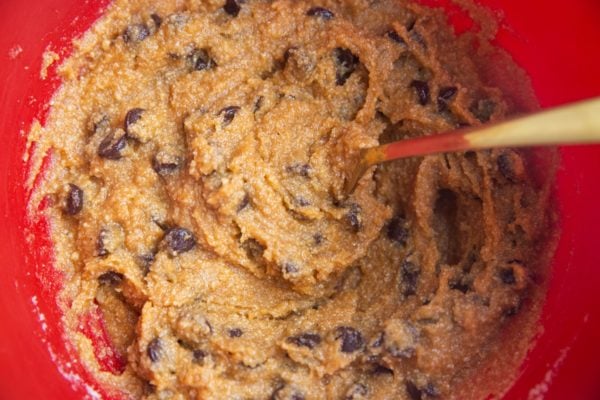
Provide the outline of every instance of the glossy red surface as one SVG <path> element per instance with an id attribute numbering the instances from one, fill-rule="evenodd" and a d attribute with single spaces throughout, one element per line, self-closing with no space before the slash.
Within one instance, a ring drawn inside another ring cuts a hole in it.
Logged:
<path id="1" fill-rule="evenodd" d="M 89 392 L 82 384 L 69 382 L 58 370 L 48 348 L 62 361 L 62 370 L 89 379 L 61 337 L 54 297 L 61 278 L 51 267 L 52 255 L 42 222 L 34 227 L 30 246 L 27 242 L 25 206 L 28 195 L 23 186 L 26 165 L 22 160 L 27 132 L 34 117 L 43 118 L 47 109 L 45 105 L 58 83 L 55 79 L 40 81 L 39 74 L 42 54 L 47 46 L 63 55 L 69 52 L 70 39 L 84 31 L 91 24 L 107 1 L 55 0 L 20 1 L 2 0 L 0 6 L 0 226 L 0 399 L 80 399 Z M 557 180 L 562 234 L 553 265 L 554 271 L 541 322 L 544 328 L 522 368 L 520 376 L 505 398 L 526 399 L 540 383 L 547 382 L 546 399 L 600 399 L 600 297 L 596 291 L 600 286 L 600 146 L 561 149 L 561 165 Z M 542 106 L 557 105 L 568 101 L 600 95 L 600 52 L 598 46 L 600 35 L 600 2 L 596 0 L 574 0 L 567 2 L 540 0 L 489 0 L 481 2 L 504 14 L 503 25 L 497 39 L 530 74 Z M 464 17 L 450 9 L 451 18 L 460 23 Z M 438 5 L 438 0 L 427 0 Z"/>

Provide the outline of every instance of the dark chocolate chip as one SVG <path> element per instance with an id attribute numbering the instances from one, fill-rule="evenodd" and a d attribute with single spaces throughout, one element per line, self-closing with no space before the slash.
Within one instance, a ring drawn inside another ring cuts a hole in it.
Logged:
<path id="1" fill-rule="evenodd" d="M 163 20 L 160 16 L 155 13 L 151 13 L 150 17 L 153 21 L 157 30 L 159 28 L 162 24 Z"/>
<path id="2" fill-rule="evenodd" d="M 245 209 L 250 203 L 250 196 L 247 192 L 242 199 L 236 210 L 238 213 Z"/>
<path id="3" fill-rule="evenodd" d="M 271 395 L 269 399 L 272 400 L 305 400 L 305 396 L 300 392 L 296 390 L 291 386 L 280 383 L 274 390 Z"/>
<path id="4" fill-rule="evenodd" d="M 175 227 L 168 230 L 163 240 L 167 247 L 169 253 L 173 256 L 192 250 L 196 244 L 196 239 L 193 233 L 187 229 L 179 227 Z"/>
<path id="5" fill-rule="evenodd" d="M 318 232 L 313 235 L 313 240 L 315 245 L 319 245 L 323 243 L 324 239 L 324 236 L 320 233 Z"/>
<path id="6" fill-rule="evenodd" d="M 384 339 L 384 332 L 381 332 L 373 342 L 371 346 L 371 347 L 375 348 L 379 348 L 383 345 Z"/>
<path id="7" fill-rule="evenodd" d="M 224 11 L 228 14 L 234 17 L 237 17 L 241 9 L 241 8 L 237 1 L 235 0 L 226 0 L 225 4 L 223 7 Z"/>
<path id="8" fill-rule="evenodd" d="M 197 349 L 198 350 L 194 350 L 192 354 L 194 363 L 201 364 L 205 361 L 204 360 L 208 355 L 208 353 L 207 352 L 203 350 Z"/>
<path id="9" fill-rule="evenodd" d="M 237 338 L 242 336 L 243 335 L 243 331 L 239 328 L 232 328 L 228 330 L 228 335 L 232 338 Z"/>
<path id="10" fill-rule="evenodd" d="M 386 349 L 392 357 L 406 359 L 412 358 L 416 353 L 416 349 L 413 347 L 407 347 L 399 348 L 395 346 L 391 346 Z"/>
<path id="11" fill-rule="evenodd" d="M 336 329 L 336 333 L 335 338 L 341 340 L 341 351 L 345 353 L 351 353 L 359 350 L 363 348 L 364 344 L 364 340 L 361 333 L 357 330 L 351 327 L 345 326 L 341 326 Z"/>
<path id="12" fill-rule="evenodd" d="M 516 182 L 517 178 L 512 165 L 509 155 L 507 153 L 503 153 L 498 156 L 497 161 L 497 166 L 499 171 L 504 178 L 511 182 Z"/>
<path id="13" fill-rule="evenodd" d="M 145 111 L 144 109 L 140 108 L 133 108 L 127 112 L 125 119 L 124 129 L 128 135 L 130 134 L 129 129 L 130 126 L 134 124 L 141 119 L 142 115 Z"/>
<path id="14" fill-rule="evenodd" d="M 148 274 L 150 270 L 150 268 L 153 263 L 155 259 L 155 254 L 153 253 L 146 253 L 141 255 L 137 258 L 139 259 L 139 264 L 143 270 L 144 276 Z"/>
<path id="15" fill-rule="evenodd" d="M 463 293 L 466 293 L 471 290 L 470 286 L 469 285 L 462 282 L 463 281 L 457 280 L 459 281 L 453 281 L 449 283 L 449 287 L 450 289 L 459 291 Z"/>
<path id="16" fill-rule="evenodd" d="M 67 194 L 65 203 L 64 212 L 69 215 L 75 215 L 82 211 L 84 199 L 84 193 L 82 189 L 76 185 L 69 183 L 69 190 Z"/>
<path id="17" fill-rule="evenodd" d="M 109 271 L 102 274 L 98 277 L 98 282 L 103 285 L 112 286 L 116 286 L 122 283 L 124 276 L 123 274 L 113 271 Z"/>
<path id="18" fill-rule="evenodd" d="M 312 168 L 309 164 L 301 163 L 296 163 L 291 165 L 286 166 L 286 171 L 289 173 L 295 174 L 309 179 Z"/>
<path id="19" fill-rule="evenodd" d="M 513 268 L 508 267 L 510 268 L 504 268 L 500 269 L 499 274 L 499 276 L 501 280 L 504 284 L 510 285 L 514 285 L 516 283 L 516 279 L 515 277 Z"/>
<path id="20" fill-rule="evenodd" d="M 355 55 L 348 49 L 342 48 L 336 48 L 334 51 L 334 56 L 336 60 L 336 85 L 341 86 L 345 84 L 347 80 L 352 74 L 354 72 L 359 61 L 359 58 Z"/>
<path id="21" fill-rule="evenodd" d="M 149 358 L 152 362 L 156 362 L 160 359 L 162 350 L 162 342 L 160 338 L 154 338 L 148 343 L 147 350 L 147 354 Z"/>
<path id="22" fill-rule="evenodd" d="M 297 274 L 300 270 L 299 266 L 295 263 L 291 262 L 285 262 L 283 265 L 283 270 L 284 274 L 293 275 L 293 274 Z"/>
<path id="23" fill-rule="evenodd" d="M 457 87 L 451 87 L 444 87 L 439 90 L 437 99 L 438 103 L 438 110 L 441 112 L 448 110 L 448 104 L 455 96 L 457 92 Z"/>
<path id="24" fill-rule="evenodd" d="M 372 374 L 377 375 L 389 374 L 393 375 L 394 374 L 393 370 L 381 364 L 375 364 L 372 370 L 371 371 Z"/>
<path id="25" fill-rule="evenodd" d="M 255 238 L 250 238 L 242 243 L 242 246 L 245 250 L 249 258 L 253 260 L 260 260 L 263 256 L 265 249 L 265 247 L 259 242 Z"/>
<path id="26" fill-rule="evenodd" d="M 255 113 L 259 111 L 263 104 L 264 100 L 264 96 L 259 96 L 256 101 L 255 103 L 253 112 Z"/>
<path id="27" fill-rule="evenodd" d="M 207 50 L 196 48 L 190 52 L 187 57 L 187 61 L 191 66 L 193 70 L 198 71 L 210 69 L 215 67 L 217 65 L 214 61 L 210 56 Z"/>
<path id="28" fill-rule="evenodd" d="M 297 196 L 296 198 L 295 196 L 295 203 L 300 206 L 303 207 L 310 206 L 311 204 L 311 202 L 305 198 L 301 196 Z"/>
<path id="29" fill-rule="evenodd" d="M 516 315 L 520 309 L 520 307 L 518 304 L 517 306 L 513 306 L 509 307 L 503 311 L 503 315 L 507 317 L 511 317 Z"/>
<path id="30" fill-rule="evenodd" d="M 423 389 L 423 391 L 427 396 L 432 397 L 438 397 L 440 394 L 439 390 L 437 388 L 433 383 L 430 382 L 429 381 Z"/>
<path id="31" fill-rule="evenodd" d="M 127 144 L 127 138 L 125 132 L 120 130 L 117 130 L 110 133 L 100 142 L 97 153 L 100 157 L 111 160 L 119 160 L 122 156 L 121 152 L 123 151 Z"/>
<path id="32" fill-rule="evenodd" d="M 412 400 L 422 400 L 423 392 L 411 381 L 407 380 L 406 382 L 405 380 L 405 386 L 407 394 L 409 395 Z"/>
<path id="33" fill-rule="evenodd" d="M 96 252 L 99 257 L 106 257 L 109 253 L 108 249 L 106 247 L 106 243 L 105 243 L 108 237 L 109 233 L 107 229 L 103 228 L 99 231 L 98 237 L 96 243 Z"/>
<path id="34" fill-rule="evenodd" d="M 321 7 L 312 7 L 307 11 L 306 15 L 308 16 L 312 16 L 320 18 L 324 20 L 329 20 L 333 18 L 334 18 L 335 14 L 331 11 L 325 8 Z"/>
<path id="35" fill-rule="evenodd" d="M 404 296 L 408 296 L 415 295 L 418 285 L 418 280 L 420 273 L 420 268 L 415 264 L 407 260 L 404 260 L 401 266 L 401 275 L 400 290 Z"/>
<path id="36" fill-rule="evenodd" d="M 399 44 L 406 44 L 405 42 L 399 35 L 395 30 L 390 30 L 385 33 L 385 36 L 394 42 L 398 43 Z"/>
<path id="37" fill-rule="evenodd" d="M 312 349 L 321 343 L 322 339 L 320 335 L 315 333 L 309 333 L 304 333 L 294 336 L 287 338 L 287 342 L 292 343 L 300 347 L 306 347 Z"/>
<path id="38" fill-rule="evenodd" d="M 413 80 L 410 85 L 415 91 L 420 105 L 425 106 L 429 101 L 430 97 L 429 86 L 427 82 L 419 80 Z"/>
<path id="39" fill-rule="evenodd" d="M 392 218 L 389 223 L 387 227 L 387 237 L 391 240 L 401 245 L 405 245 L 408 238 L 408 231 L 405 226 L 405 221 L 401 216 L 397 216 Z"/>
<path id="40" fill-rule="evenodd" d="M 229 106 L 222 109 L 218 112 L 218 115 L 222 115 L 223 117 L 223 126 L 226 126 L 230 124 L 233 120 L 236 114 L 240 109 L 240 107 L 238 106 Z"/>
<path id="41" fill-rule="evenodd" d="M 356 203 L 352 203 L 349 208 L 349 210 L 346 215 L 347 221 L 352 229 L 355 233 L 359 231 L 362 227 L 362 210 L 360 206 Z"/>
<path id="42" fill-rule="evenodd" d="M 494 101 L 489 99 L 485 99 L 474 102 L 468 110 L 480 121 L 484 123 L 489 121 L 491 117 L 494 113 L 496 108 L 496 105 Z"/>
<path id="43" fill-rule="evenodd" d="M 369 392 L 367 386 L 361 383 L 356 383 L 350 387 L 346 393 L 344 400 L 360 400 L 365 399 Z"/>
<path id="44" fill-rule="evenodd" d="M 152 160 L 152 168 L 158 175 L 162 176 L 166 176 L 175 173 L 179 168 L 179 158 L 160 153 L 154 156 Z"/>
<path id="45" fill-rule="evenodd" d="M 126 43 L 135 43 L 140 42 L 146 39 L 150 34 L 149 28 L 144 24 L 133 24 L 128 26 L 125 30 L 122 35 L 123 39 Z"/>

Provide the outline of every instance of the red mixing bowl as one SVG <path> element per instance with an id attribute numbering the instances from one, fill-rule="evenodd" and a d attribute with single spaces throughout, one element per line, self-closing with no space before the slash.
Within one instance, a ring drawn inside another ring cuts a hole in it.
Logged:
<path id="1" fill-rule="evenodd" d="M 70 52 L 70 40 L 85 31 L 101 13 L 108 0 L 38 0 L 34 1 L 0 0 L 0 286 L 0 399 L 77 399 L 102 395 L 103 390 L 95 385 L 63 341 L 54 297 L 60 285 L 60 275 L 53 270 L 51 260 L 52 254 L 44 223 L 38 223 L 29 234 L 25 208 L 28 194 L 23 185 L 27 165 L 23 160 L 27 133 L 34 117 L 43 120 L 48 108 L 47 102 L 59 83 L 54 74 L 54 67 L 50 67 L 50 79 L 43 81 L 38 77 L 44 51 L 50 49 L 64 56 Z M 556 187 L 560 214 L 561 237 L 553 263 L 553 272 L 540 324 L 544 328 L 534 342 L 517 379 L 505 399 L 600 399 L 600 202 L 600 146 L 562 148 Z M 568 2 L 545 0 L 488 0 L 480 2 L 501 14 L 501 27 L 497 40 L 530 75 L 541 105 L 545 107 L 600 95 L 600 0 L 572 0 Z M 425 0 L 427 4 L 446 6 L 450 18 L 459 26 L 467 21 L 463 13 L 441 0 Z"/>

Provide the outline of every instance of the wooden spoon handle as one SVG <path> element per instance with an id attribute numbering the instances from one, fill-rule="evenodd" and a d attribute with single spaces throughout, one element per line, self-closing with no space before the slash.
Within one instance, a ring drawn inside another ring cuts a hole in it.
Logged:
<path id="1" fill-rule="evenodd" d="M 361 156 L 367 166 L 404 157 L 419 156 L 437 153 L 507 147 L 544 146 L 548 145 L 571 144 L 600 143 L 600 98 L 581 102 L 490 125 L 453 132 L 408 139 L 364 150 Z"/>

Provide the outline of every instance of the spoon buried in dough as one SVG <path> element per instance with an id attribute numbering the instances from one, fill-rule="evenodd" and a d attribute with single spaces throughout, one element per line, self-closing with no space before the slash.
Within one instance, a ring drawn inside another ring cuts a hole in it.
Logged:
<path id="1" fill-rule="evenodd" d="M 359 161 L 352 167 L 347 176 L 344 189 L 347 195 L 352 193 L 358 181 L 370 167 L 380 163 L 408 157 L 421 156 L 438 153 L 488 149 L 502 147 L 520 147 L 600 143 L 600 97 L 497 123 L 445 133 L 402 140 L 387 144 L 360 150 Z"/>

